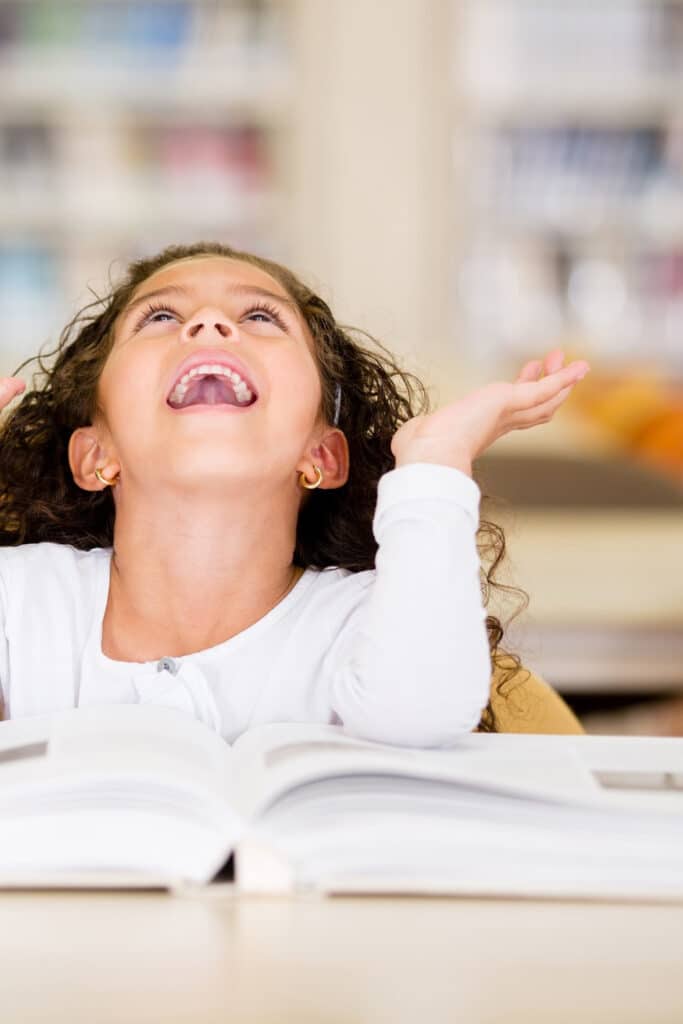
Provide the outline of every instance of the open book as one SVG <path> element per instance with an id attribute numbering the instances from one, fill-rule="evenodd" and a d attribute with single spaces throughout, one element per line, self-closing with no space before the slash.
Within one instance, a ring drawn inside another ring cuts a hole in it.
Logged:
<path id="1" fill-rule="evenodd" d="M 430 751 L 393 747 L 354 739 L 335 726 L 271 724 L 245 733 L 232 747 L 203 725 L 178 711 L 146 705 L 87 707 L 50 716 L 0 723 L 0 886 L 144 886 L 173 888 L 210 882 L 232 852 L 235 856 L 237 886 L 248 892 L 384 893 L 389 892 L 647 898 L 683 898 L 683 742 L 676 740 L 469 734 L 448 750 Z"/>

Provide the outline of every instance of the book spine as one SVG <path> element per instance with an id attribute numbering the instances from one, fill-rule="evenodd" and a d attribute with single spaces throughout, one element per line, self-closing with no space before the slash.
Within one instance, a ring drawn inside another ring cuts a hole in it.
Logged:
<path id="1" fill-rule="evenodd" d="M 290 895 L 294 889 L 294 879 L 291 867 L 288 862 L 260 840 L 246 837 L 237 847 L 235 855 L 235 884 L 238 891 L 245 894 L 276 895 Z"/>

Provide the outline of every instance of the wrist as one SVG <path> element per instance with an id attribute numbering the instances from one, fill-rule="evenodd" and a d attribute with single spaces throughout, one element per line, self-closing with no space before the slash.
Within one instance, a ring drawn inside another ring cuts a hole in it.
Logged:
<path id="1" fill-rule="evenodd" d="M 446 449 L 439 447 L 415 444 L 406 446 L 406 449 L 395 456 L 395 467 L 416 463 L 430 463 L 448 466 L 459 470 L 472 478 L 472 460 L 470 455 L 462 450 Z"/>

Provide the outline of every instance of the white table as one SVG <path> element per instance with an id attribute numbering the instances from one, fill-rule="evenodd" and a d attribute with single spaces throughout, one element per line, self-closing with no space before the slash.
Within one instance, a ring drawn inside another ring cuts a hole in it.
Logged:
<path id="1" fill-rule="evenodd" d="M 3 1024 L 29 1024 L 40 1021 L 74 1024 L 210 1022 L 319 1024 L 429 1022 L 449 1021 L 557 1024 L 567 1021 L 652 1024 L 683 1021 L 683 906 L 597 904 L 439 899 L 349 899 L 298 901 L 235 898 L 229 886 L 220 885 L 200 895 L 74 893 L 17 893 L 0 895 L 0 1004 Z"/>

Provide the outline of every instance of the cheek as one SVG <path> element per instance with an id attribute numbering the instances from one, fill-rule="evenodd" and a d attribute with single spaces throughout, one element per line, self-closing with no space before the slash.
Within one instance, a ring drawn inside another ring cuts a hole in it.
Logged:
<path id="1" fill-rule="evenodd" d="M 278 366 L 274 367 L 271 375 L 271 386 L 278 399 L 278 406 L 285 404 L 290 410 L 292 416 L 296 415 L 297 419 L 315 417 L 319 409 L 322 397 L 322 384 L 317 366 L 310 353 L 299 353 L 296 360 L 285 360 Z"/>
<path id="2" fill-rule="evenodd" d="M 106 367 L 101 377 L 98 391 L 100 403 L 113 434 L 125 434 L 140 428 L 140 424 L 149 419 L 153 411 L 154 402 L 159 400 L 158 391 L 158 382 L 154 385 L 148 368 L 144 364 L 144 360 L 135 365 L 113 365 Z"/>

